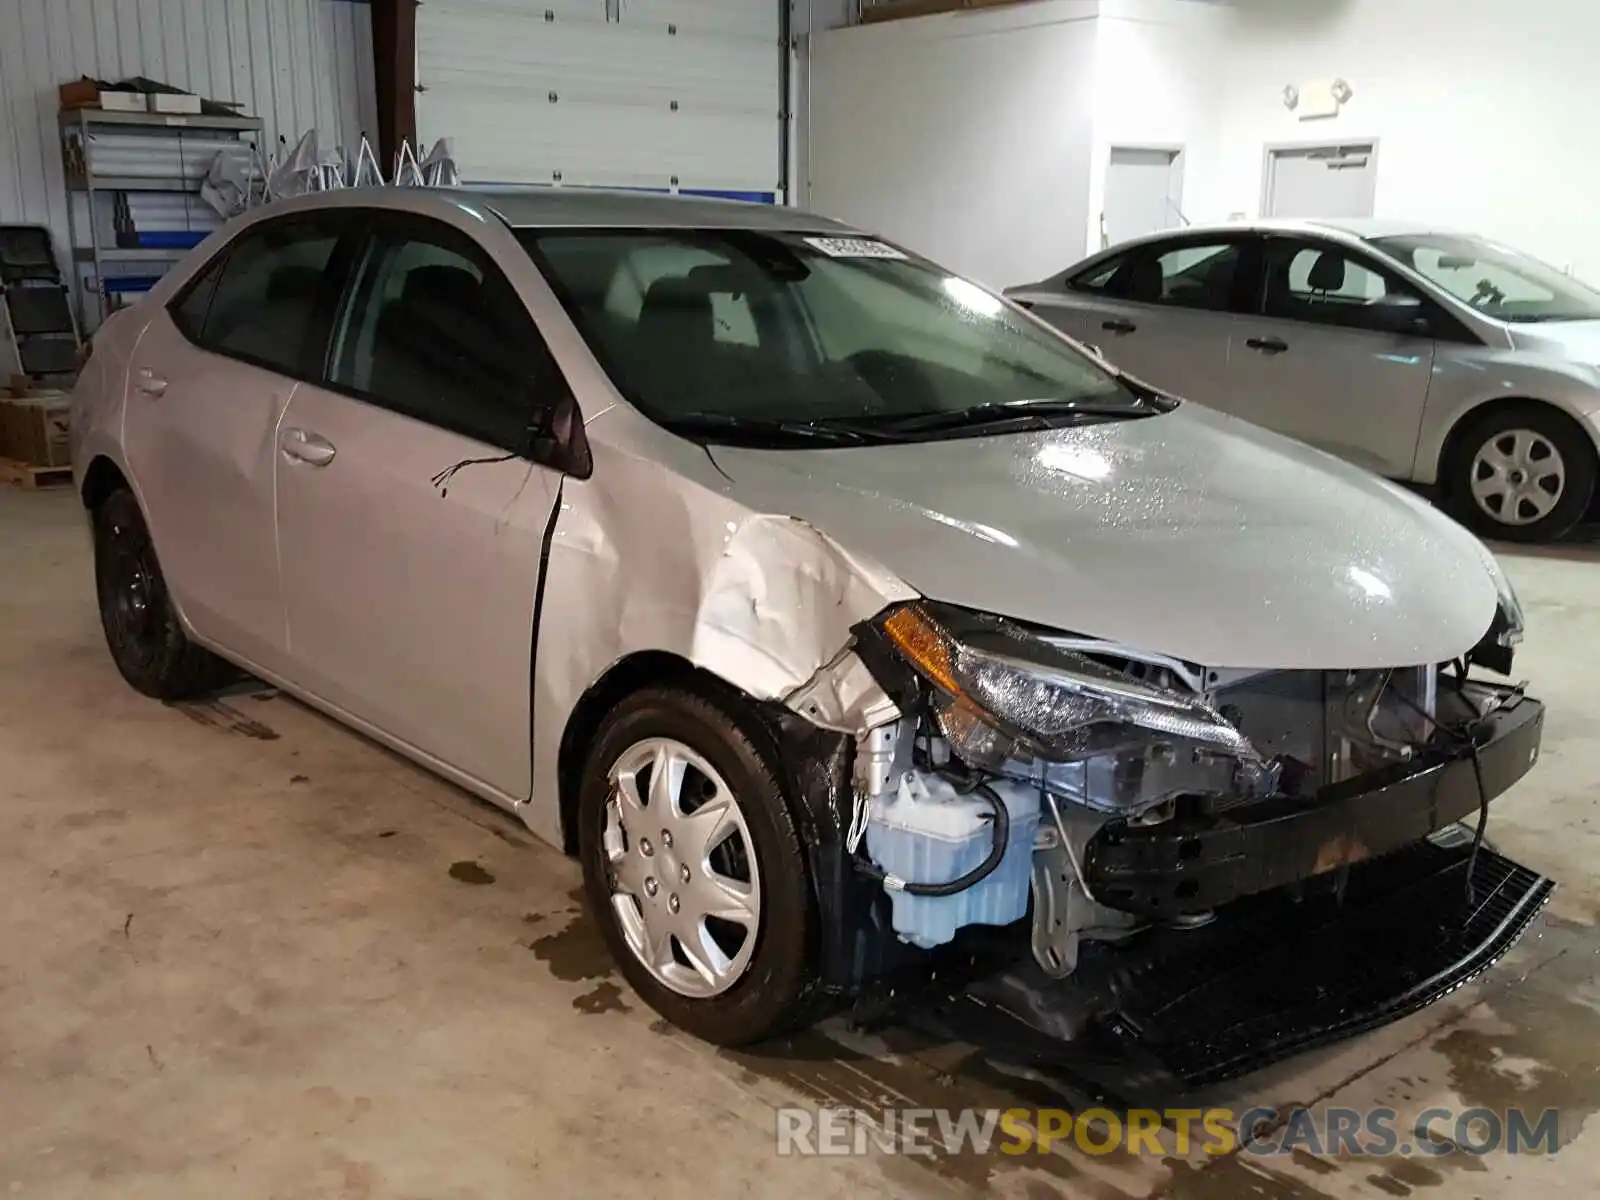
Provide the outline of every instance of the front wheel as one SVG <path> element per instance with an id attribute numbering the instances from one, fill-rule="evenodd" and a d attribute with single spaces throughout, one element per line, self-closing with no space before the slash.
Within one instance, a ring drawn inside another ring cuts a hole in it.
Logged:
<path id="1" fill-rule="evenodd" d="M 667 1020 L 704 1039 L 722 1045 L 748 1044 L 791 1029 L 813 1015 L 815 915 L 802 849 L 772 755 L 741 719 L 719 703 L 687 689 L 644 690 L 624 700 L 606 720 L 587 759 L 581 794 L 579 845 L 590 907 L 622 972 L 636 992 Z"/>
<path id="2" fill-rule="evenodd" d="M 1520 542 L 1551 541 L 1564 535 L 1585 516 L 1596 486 L 1597 464 L 1594 443 L 1572 419 L 1550 406 L 1532 403 L 1495 409 L 1462 430 L 1445 470 L 1449 506 L 1457 518 L 1486 538 Z"/>

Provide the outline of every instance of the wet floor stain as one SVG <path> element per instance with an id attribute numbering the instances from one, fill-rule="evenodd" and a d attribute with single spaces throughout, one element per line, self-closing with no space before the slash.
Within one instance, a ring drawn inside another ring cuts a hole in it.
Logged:
<path id="1" fill-rule="evenodd" d="M 495 876 L 475 861 L 459 861 L 451 865 L 448 872 L 450 877 L 460 882 L 472 885 L 487 885 L 495 882 Z"/>
<path id="2" fill-rule="evenodd" d="M 186 702 L 169 702 L 169 707 L 173 707 L 198 724 L 247 737 L 267 741 L 278 740 L 280 735 L 271 727 L 240 712 L 221 699 Z"/>
<path id="3" fill-rule="evenodd" d="M 1309 1183 L 1290 1178 L 1237 1154 L 1193 1164 L 1180 1160 L 1169 1160 L 1174 1169 L 1173 1179 L 1159 1194 L 1163 1200 L 1334 1200 L 1333 1196 Z"/>
<path id="4" fill-rule="evenodd" d="M 776 1082 L 799 1095 L 809 1107 L 860 1109 L 869 1113 L 890 1110 L 1013 1109 L 1023 1106 L 1062 1106 L 1062 1097 L 1054 1092 L 1032 1093 L 1023 1080 L 994 1075 L 981 1056 L 933 1041 L 913 1031 L 896 1028 L 880 1032 L 882 1052 L 862 1053 L 814 1028 L 746 1050 L 722 1049 L 720 1056 L 741 1068 L 741 1076 Z M 1018 1172 L 1029 1176 L 1030 1194 L 1108 1197 L 1119 1193 L 1106 1190 L 1061 1153 L 1035 1149 L 1019 1154 L 975 1153 L 970 1145 L 944 1146 L 936 1130 L 919 1140 L 931 1152 L 914 1157 L 893 1156 L 884 1161 L 899 1170 L 914 1169 L 981 1192 L 991 1189 L 997 1176 Z M 867 1130 L 863 1135 L 869 1144 L 888 1137 L 887 1131 Z"/>
<path id="5" fill-rule="evenodd" d="M 568 982 L 582 982 L 603 979 L 614 971 L 614 962 L 598 928 L 584 914 L 574 914 L 563 929 L 538 937 L 527 945 L 535 957 L 546 965 L 555 978 Z"/>
<path id="6" fill-rule="evenodd" d="M 591 1015 L 606 1013 L 623 1013 L 631 1011 L 630 1007 L 624 1002 L 621 990 L 617 984 L 610 981 L 601 981 L 591 990 L 573 1000 L 573 1007 L 580 1012 Z"/>
<path id="7" fill-rule="evenodd" d="M 1520 1109 L 1532 1127 L 1546 1110 L 1558 1110 L 1558 1147 L 1571 1146 L 1600 1107 L 1600 956 L 1600 940 L 1586 927 L 1581 937 L 1569 933 L 1570 942 L 1559 955 L 1525 980 L 1495 996 L 1489 1007 L 1506 1030 L 1497 1033 L 1466 1026 L 1452 1030 L 1433 1046 L 1449 1063 L 1449 1083 L 1466 1104 L 1501 1111 Z M 1449 1163 L 1471 1156 L 1451 1155 Z"/>

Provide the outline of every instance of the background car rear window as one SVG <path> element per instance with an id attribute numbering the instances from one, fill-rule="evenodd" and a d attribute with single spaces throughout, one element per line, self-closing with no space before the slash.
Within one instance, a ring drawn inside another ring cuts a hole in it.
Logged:
<path id="1" fill-rule="evenodd" d="M 526 449 L 544 372 L 552 368 L 540 334 L 505 276 L 464 237 L 443 225 L 425 234 L 380 232 L 364 257 L 353 300 L 335 337 L 328 377 L 332 383 L 397 412 L 517 453 Z"/>
<path id="2" fill-rule="evenodd" d="M 324 273 L 338 239 L 338 230 L 323 218 L 275 221 L 245 233 L 231 245 L 196 340 L 207 348 L 289 374 L 300 373 L 305 342 Z"/>

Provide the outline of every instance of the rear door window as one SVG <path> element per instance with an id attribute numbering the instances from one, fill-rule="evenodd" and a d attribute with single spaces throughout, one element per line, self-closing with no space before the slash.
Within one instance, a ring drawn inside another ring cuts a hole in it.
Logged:
<path id="1" fill-rule="evenodd" d="M 347 220 L 339 214 L 325 212 L 270 221 L 246 231 L 225 250 L 218 263 L 207 269 L 175 301 L 170 311 L 181 332 L 204 348 L 292 376 L 303 376 L 316 353 L 310 343 L 319 302 L 337 282 L 327 272 Z"/>

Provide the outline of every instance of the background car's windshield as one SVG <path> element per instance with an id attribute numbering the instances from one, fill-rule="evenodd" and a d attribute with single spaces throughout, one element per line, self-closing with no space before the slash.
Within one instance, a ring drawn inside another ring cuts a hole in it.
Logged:
<path id="1" fill-rule="evenodd" d="M 782 422 L 867 421 L 1040 400 L 1137 407 L 1139 399 L 1104 368 L 978 287 L 876 242 L 743 231 L 591 231 L 526 229 L 519 232 L 620 388 L 649 415 L 665 424 L 690 417 Z"/>
<path id="2" fill-rule="evenodd" d="M 1375 245 L 1413 268 L 1445 290 L 1488 315 L 1509 322 L 1529 322 L 1600 319 L 1600 292 L 1517 250 L 1475 236 L 1430 234 L 1386 237 L 1373 240 Z"/>

